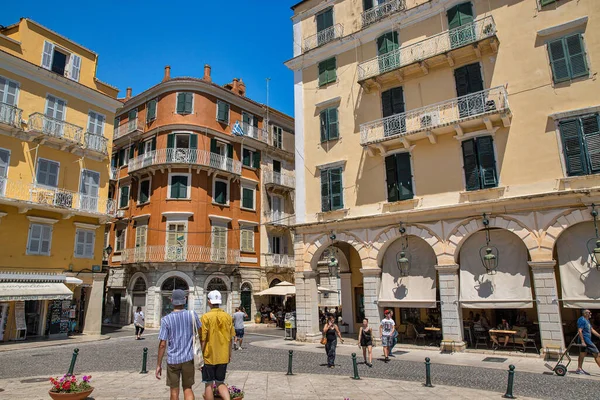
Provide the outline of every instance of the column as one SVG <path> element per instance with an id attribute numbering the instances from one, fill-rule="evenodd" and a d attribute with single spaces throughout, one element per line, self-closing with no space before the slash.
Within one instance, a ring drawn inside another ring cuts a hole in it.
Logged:
<path id="1" fill-rule="evenodd" d="M 545 351 L 546 346 L 559 346 L 564 349 L 565 347 L 560 309 L 558 301 L 558 294 L 557 285 L 555 277 L 555 270 L 556 260 L 531 262 L 530 260 L 529 265 L 531 267 L 534 282 L 534 286 L 539 326 L 542 348 L 540 354 Z"/>
<path id="2" fill-rule="evenodd" d="M 364 311 L 365 312 L 365 316 L 369 321 L 369 325 L 373 330 L 373 332 L 379 332 L 379 327 L 382 316 L 378 306 L 378 297 L 381 281 L 381 268 L 361 268 L 360 271 L 363 276 Z"/>
<path id="3" fill-rule="evenodd" d="M 340 273 L 341 285 L 341 299 L 343 322 L 344 323 L 348 324 L 350 333 L 354 333 L 354 313 L 353 294 L 353 290 L 351 282 L 351 271 L 346 273 Z"/>
<path id="4" fill-rule="evenodd" d="M 454 264 L 452 265 L 436 265 L 435 267 L 438 273 L 438 284 L 441 304 L 442 324 L 443 341 L 448 342 L 448 346 L 451 346 L 451 342 L 454 342 L 454 350 L 459 351 L 463 351 L 466 346 L 463 340 L 463 330 L 462 313 L 459 301 L 459 278 L 458 273 L 459 269 L 459 265 Z"/>
<path id="5" fill-rule="evenodd" d="M 295 273 L 296 297 L 296 314 L 297 340 L 302 341 L 313 341 L 320 340 L 321 334 L 319 327 L 318 312 L 317 272 L 315 271 L 301 271 Z"/>
<path id="6" fill-rule="evenodd" d="M 85 315 L 84 334 L 91 335 L 101 335 L 103 298 L 104 290 L 104 285 L 106 274 L 104 273 L 93 273 L 93 282 L 89 296 L 87 308 Z"/>

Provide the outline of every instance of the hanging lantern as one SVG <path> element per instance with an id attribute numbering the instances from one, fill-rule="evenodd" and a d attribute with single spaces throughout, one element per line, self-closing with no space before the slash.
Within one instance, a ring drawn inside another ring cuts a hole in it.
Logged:
<path id="1" fill-rule="evenodd" d="M 329 276 L 332 277 L 337 277 L 338 275 L 338 267 L 339 263 L 336 257 L 332 255 L 328 264 Z"/>
<path id="2" fill-rule="evenodd" d="M 492 275 L 496 274 L 499 261 L 499 253 L 498 249 L 494 246 L 490 246 L 490 240 L 489 221 L 484 212 L 483 217 L 483 225 L 485 226 L 486 236 L 486 245 L 480 249 L 480 257 L 487 274 Z"/>
<path id="3" fill-rule="evenodd" d="M 591 214 L 593 218 L 595 231 L 595 237 L 588 240 L 587 244 L 587 248 L 593 265 L 596 269 L 600 270 L 600 238 L 598 234 L 597 219 L 598 213 L 595 209 L 595 204 L 591 204 L 592 208 Z"/>
<path id="4" fill-rule="evenodd" d="M 399 230 L 401 235 L 402 247 L 401 251 L 397 254 L 396 258 L 397 266 L 400 272 L 400 276 L 408 276 L 410 272 L 410 260 L 407 255 L 408 251 L 408 237 L 404 235 L 406 231 L 402 224 Z"/>

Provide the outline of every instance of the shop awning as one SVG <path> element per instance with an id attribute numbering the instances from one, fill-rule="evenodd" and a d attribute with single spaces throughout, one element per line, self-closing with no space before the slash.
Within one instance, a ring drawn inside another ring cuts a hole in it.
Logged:
<path id="1" fill-rule="evenodd" d="M 295 289 L 295 285 L 286 281 L 284 281 L 277 284 L 272 287 L 262 291 L 255 295 L 262 296 L 272 295 L 275 296 L 280 296 L 295 295 L 296 291 Z"/>
<path id="2" fill-rule="evenodd" d="M 320 286 L 317 287 L 318 292 L 322 293 L 326 293 L 330 294 L 333 293 L 337 293 L 338 291 L 334 289 L 331 289 Z"/>
<path id="3" fill-rule="evenodd" d="M 65 284 L 57 282 L 0 282 L 0 301 L 12 301 L 35 300 L 62 300 L 71 299 L 73 294 Z"/>

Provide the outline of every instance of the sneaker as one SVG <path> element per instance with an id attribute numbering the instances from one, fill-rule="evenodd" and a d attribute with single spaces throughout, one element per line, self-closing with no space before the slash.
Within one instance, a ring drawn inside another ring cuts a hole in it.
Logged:
<path id="1" fill-rule="evenodd" d="M 371 363 L 367 363 L 367 366 L 370 368 L 374 367 L 373 366 L 373 364 Z"/>
<path id="2" fill-rule="evenodd" d="M 582 374 L 590 376 L 591 374 L 586 371 L 582 369 L 581 370 Z"/>
<path id="3" fill-rule="evenodd" d="M 238 350 L 242 350 L 244 349 L 240 346 L 238 346 Z"/>
<path id="4" fill-rule="evenodd" d="M 584 375 L 587 373 L 585 371 L 581 369 L 577 369 L 575 372 L 575 374 Z"/>

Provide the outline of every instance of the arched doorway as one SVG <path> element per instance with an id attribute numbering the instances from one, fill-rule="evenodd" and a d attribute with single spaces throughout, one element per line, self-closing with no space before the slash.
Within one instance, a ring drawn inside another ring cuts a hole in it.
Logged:
<path id="1" fill-rule="evenodd" d="M 173 290 L 178 289 L 184 290 L 186 293 L 186 298 L 188 297 L 189 287 L 185 280 L 177 276 L 173 276 L 166 279 L 161 286 L 161 293 L 162 305 L 161 316 L 164 316 L 168 314 L 173 310 L 173 306 L 171 302 L 171 297 Z M 186 302 L 185 308 L 188 309 L 188 302 Z"/>
<path id="2" fill-rule="evenodd" d="M 250 321 L 252 314 L 252 288 L 249 282 L 245 282 L 241 287 L 241 297 L 240 301 L 243 308 L 247 315 L 244 319 L 246 321 Z"/>
<path id="3" fill-rule="evenodd" d="M 132 311 L 132 317 L 138 307 L 142 307 L 142 311 L 146 312 L 146 301 L 147 289 L 145 279 L 139 276 L 135 281 L 133 286 L 131 290 L 131 298 L 133 310 Z"/>
<path id="4" fill-rule="evenodd" d="M 278 284 L 281 283 L 281 280 L 277 278 L 275 278 L 270 282 L 269 287 L 269 288 L 273 287 Z"/>
<path id="5" fill-rule="evenodd" d="M 278 307 L 282 307 L 284 298 L 281 296 L 268 296 L 268 306 L 270 306 L 270 308 Z M 269 284 L 269 288 L 271 288 L 282 282 L 279 278 L 273 278 Z"/>
<path id="6" fill-rule="evenodd" d="M 227 303 L 228 295 L 228 289 L 226 284 L 221 278 L 217 277 L 213 277 L 209 282 L 206 289 L 206 295 L 215 289 L 221 293 L 222 299 L 221 308 L 226 311 L 228 311 L 228 301 Z M 210 305 L 207 298 L 206 307 L 206 311 L 210 311 Z"/>

